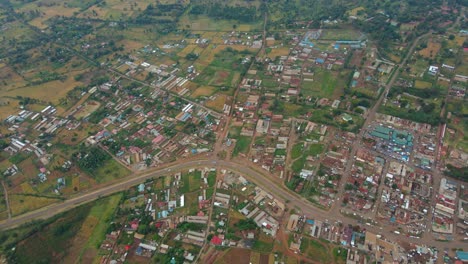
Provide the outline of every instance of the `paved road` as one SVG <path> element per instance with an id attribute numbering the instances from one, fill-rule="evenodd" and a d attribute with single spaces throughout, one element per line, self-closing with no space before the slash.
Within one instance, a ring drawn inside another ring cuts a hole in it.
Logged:
<path id="1" fill-rule="evenodd" d="M 124 190 L 136 185 L 147 179 L 159 177 L 190 168 L 205 167 L 214 167 L 223 168 L 240 174 L 250 181 L 260 186 L 280 199 L 287 202 L 287 207 L 292 208 L 300 208 L 304 214 L 308 217 L 323 221 L 327 220 L 330 222 L 340 221 L 346 224 L 358 225 L 357 220 L 347 218 L 338 213 L 329 212 L 315 207 L 308 201 L 304 198 L 283 186 L 279 186 L 277 183 L 271 182 L 272 175 L 267 172 L 259 171 L 245 164 L 241 164 L 230 161 L 201 159 L 175 165 L 148 173 L 143 173 L 121 182 L 75 197 L 60 203 L 50 205 L 41 209 L 0 222 L 0 229 L 4 230 L 16 227 L 33 219 L 44 219 L 75 207 L 81 204 Z M 398 241 L 402 239 L 407 242 L 419 243 L 423 242 L 419 239 L 415 239 L 399 236 L 393 233 L 385 232 L 377 227 L 370 226 L 366 226 L 367 229 L 376 233 L 380 233 L 391 240 Z M 449 243 L 433 241 L 429 244 L 440 248 L 451 247 L 464 248 L 466 243 L 455 241 Z"/>
<path id="2" fill-rule="evenodd" d="M 356 140 L 352 146 L 348 160 L 345 166 L 345 174 L 343 178 L 342 176 L 340 187 L 338 191 L 339 194 L 343 194 L 346 181 L 351 175 L 352 167 L 354 163 L 354 157 L 357 152 L 357 150 L 361 148 L 361 140 L 367 128 L 375 119 L 376 114 L 378 109 L 382 104 L 391 88 L 398 77 L 400 72 L 400 68 L 404 68 L 408 60 L 411 56 L 414 50 L 421 39 L 431 34 L 431 32 L 426 34 L 419 37 L 415 39 L 408 52 L 403 60 L 400 64 L 396 66 L 392 77 L 385 87 L 384 91 L 381 94 L 377 101 L 374 105 L 368 112 L 368 114 L 362 128 L 357 136 L 358 140 Z M 340 210 L 339 206 L 342 204 L 338 201 L 332 206 L 332 211 L 336 213 Z M 342 199 L 342 195 L 339 199 Z"/>

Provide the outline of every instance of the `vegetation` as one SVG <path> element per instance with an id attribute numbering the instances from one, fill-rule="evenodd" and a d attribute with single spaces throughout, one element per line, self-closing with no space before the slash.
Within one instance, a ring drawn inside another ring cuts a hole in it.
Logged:
<path id="1" fill-rule="evenodd" d="M 454 178 L 459 179 L 463 181 L 468 182 L 468 167 L 466 167 L 458 168 L 450 164 L 447 164 L 447 170 L 443 173 L 446 175 Z"/>
<path id="2" fill-rule="evenodd" d="M 107 159 L 108 161 L 112 157 L 103 150 L 98 147 L 93 147 L 89 148 L 85 148 L 78 152 L 73 155 L 74 159 L 78 164 L 81 169 L 91 175 L 95 175 L 96 170 L 102 166 Z"/>

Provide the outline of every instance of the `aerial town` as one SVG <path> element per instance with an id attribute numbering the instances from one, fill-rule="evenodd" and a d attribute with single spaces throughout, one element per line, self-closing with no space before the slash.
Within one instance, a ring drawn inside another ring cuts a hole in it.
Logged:
<path id="1" fill-rule="evenodd" d="M 188 263 L 249 263 L 274 264 L 325 263 L 367 264 L 374 263 L 468 263 L 468 106 L 465 94 L 468 87 L 468 25 L 466 1 L 367 1 L 279 1 L 175 1 L 7 0 L 0 2 L 0 248 L 0 263 Z"/>

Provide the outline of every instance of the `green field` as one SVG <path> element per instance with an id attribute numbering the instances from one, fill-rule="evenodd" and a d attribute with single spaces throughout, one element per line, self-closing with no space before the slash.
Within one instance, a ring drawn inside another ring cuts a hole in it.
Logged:
<path id="1" fill-rule="evenodd" d="M 358 40 L 361 35 L 359 32 L 351 29 L 325 29 L 322 34 L 321 39 L 328 40 Z"/>
<path id="2" fill-rule="evenodd" d="M 240 81 L 241 75 L 247 70 L 249 63 L 242 60 L 252 54 L 246 50 L 242 51 L 238 51 L 229 47 L 219 52 L 214 54 L 214 58 L 207 67 L 203 68 L 200 75 L 193 81 L 201 85 L 207 85 L 217 87 L 236 87 Z M 213 55 L 211 49 L 205 49 L 211 52 L 205 56 L 209 57 Z"/>
<path id="3" fill-rule="evenodd" d="M 251 137 L 243 136 L 239 136 L 236 143 L 232 154 L 233 156 L 237 156 L 240 153 L 246 154 L 248 153 L 251 141 Z"/>
<path id="4" fill-rule="evenodd" d="M 321 154 L 323 151 L 323 144 L 314 144 L 310 145 L 309 149 L 307 153 L 309 154 L 307 155 L 315 156 Z"/>
<path id="5" fill-rule="evenodd" d="M 320 263 L 331 263 L 331 257 L 329 254 L 327 247 L 325 246 L 320 242 L 316 240 L 303 237 L 302 239 L 301 248 L 301 252 L 303 252 L 311 259 Z"/>
<path id="6" fill-rule="evenodd" d="M 291 158 L 294 159 L 299 158 L 303 153 L 303 145 L 305 144 L 301 143 L 298 143 L 294 145 L 291 151 Z"/>
<path id="7" fill-rule="evenodd" d="M 105 161 L 103 165 L 97 169 L 93 176 L 96 180 L 96 182 L 101 183 L 109 182 L 110 181 L 124 177 L 130 174 L 130 171 L 122 165 L 113 159 L 112 159 Z"/>
<path id="8" fill-rule="evenodd" d="M 346 71 L 341 72 L 339 73 L 319 68 L 314 68 L 314 77 L 308 79 L 313 79 L 313 81 L 304 80 L 302 83 L 301 93 L 305 96 L 313 96 L 322 98 L 323 97 L 329 98 L 336 97 L 335 90 L 338 89 L 343 89 L 344 85 L 344 81 L 343 77 L 346 75 Z"/>
<path id="9" fill-rule="evenodd" d="M 88 204 L 67 212 L 61 216 L 54 219 L 51 224 L 41 225 L 36 225 L 37 229 L 22 234 L 28 236 L 18 242 L 16 245 L 16 249 L 13 255 L 16 263 L 54 263 L 61 262 L 68 253 L 68 250 L 72 240 L 79 231 L 83 223 L 90 211 L 92 204 Z M 13 236 L 18 233 L 23 233 L 21 228 L 16 232 L 9 233 Z"/>
<path id="10" fill-rule="evenodd" d="M 183 173 L 182 176 L 182 186 L 181 186 L 179 191 L 182 193 L 192 192 L 200 189 L 201 181 L 201 171 L 196 170 L 196 171 L 188 173 Z"/>
<path id="11" fill-rule="evenodd" d="M 80 259 L 87 250 L 89 255 L 92 251 L 96 256 L 97 252 L 96 248 L 97 249 L 105 237 L 109 224 L 122 197 L 122 194 L 117 194 L 97 201 L 90 211 L 80 230 L 76 236 L 83 236 L 87 241 L 82 249 L 80 255 Z M 77 245 L 81 247 L 83 245 Z"/>
<path id="12" fill-rule="evenodd" d="M 293 172 L 298 173 L 303 169 L 306 161 L 305 157 L 304 156 L 294 161 L 291 167 L 293 171 Z"/>

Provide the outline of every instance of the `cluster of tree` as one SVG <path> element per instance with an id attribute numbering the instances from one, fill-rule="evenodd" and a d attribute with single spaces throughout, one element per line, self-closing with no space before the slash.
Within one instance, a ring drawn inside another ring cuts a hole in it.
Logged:
<path id="1" fill-rule="evenodd" d="M 172 4 L 163 4 L 159 3 L 156 5 L 149 4 L 146 9 L 139 15 L 135 18 L 134 22 L 137 24 L 151 24 L 156 26 L 158 32 L 163 33 L 168 33 L 177 29 L 177 22 L 179 18 L 186 10 L 186 6 L 178 3 Z"/>
<path id="2" fill-rule="evenodd" d="M 177 227 L 180 231 L 184 233 L 185 232 L 190 231 L 188 230 L 194 231 L 198 231 L 203 230 L 206 226 L 203 224 L 193 223 L 185 222 L 181 222 Z"/>
<path id="3" fill-rule="evenodd" d="M 238 229 L 242 231 L 245 230 L 254 230 L 258 227 L 257 226 L 254 220 L 249 218 L 250 219 L 243 219 L 236 223 L 235 226 Z"/>
<path id="4" fill-rule="evenodd" d="M 242 6 L 235 6 L 225 5 L 217 2 L 209 4 L 205 4 L 193 5 L 189 12 L 190 14 L 195 15 L 206 15 L 212 18 L 221 19 L 236 20 L 240 22 L 249 23 L 257 21 L 259 17 L 257 10 L 255 6 L 246 7 Z"/>
<path id="5" fill-rule="evenodd" d="M 466 167 L 458 168 L 450 164 L 447 164 L 447 170 L 443 173 L 446 175 L 454 178 L 459 179 L 463 181 L 468 182 L 468 167 Z"/>
<path id="6" fill-rule="evenodd" d="M 55 39 L 66 40 L 69 45 L 71 41 L 81 40 L 84 36 L 89 34 L 93 32 L 94 28 L 92 24 L 87 20 L 80 19 L 72 17 L 55 17 L 50 19 L 50 25 L 49 29 L 51 30 L 52 34 L 45 34 L 48 38 L 51 37 Z"/>
<path id="7" fill-rule="evenodd" d="M 39 100 L 34 98 L 20 96 L 16 96 L 16 97 L 19 101 L 19 104 L 25 106 L 29 104 L 33 104 L 39 103 L 43 102 Z"/>
<path id="8" fill-rule="evenodd" d="M 73 155 L 73 159 L 79 166 L 82 170 L 90 174 L 90 175 L 94 175 L 94 171 L 103 165 L 107 160 L 111 159 L 111 156 L 109 155 L 103 150 L 98 147 L 92 147 L 88 148 L 83 148 L 79 151 Z"/>
<path id="9" fill-rule="evenodd" d="M 60 74 L 55 72 L 41 71 L 36 76 L 37 79 L 32 81 L 31 82 L 32 85 L 37 85 L 57 80 L 64 81 L 67 77 L 66 75 Z"/>
<path id="10" fill-rule="evenodd" d="M 435 105 L 432 103 L 425 105 L 418 111 L 410 108 L 407 112 L 403 109 L 399 108 L 388 107 L 384 107 L 382 111 L 383 113 L 405 119 L 408 119 L 417 122 L 423 123 L 427 123 L 433 125 L 439 124 L 441 120 L 438 113 L 434 113 Z"/>
<path id="11" fill-rule="evenodd" d="M 303 0 L 296 1 L 282 0 L 271 0 L 266 2 L 267 9 L 271 13 L 281 14 L 282 17 L 278 20 L 270 23 L 273 27 L 277 27 L 296 28 L 305 26 L 309 24 L 298 23 L 298 21 L 312 21 L 310 26 L 316 28 L 320 27 L 320 20 L 328 20 L 341 19 L 345 18 L 346 11 L 353 6 L 353 1 L 333 0 L 317 0 L 313 1 Z"/>
<path id="12" fill-rule="evenodd" d="M 390 91 L 388 95 L 390 97 L 394 96 L 398 94 L 407 93 L 424 99 L 437 98 L 440 94 L 440 89 L 439 87 L 435 87 L 423 89 L 420 89 L 412 87 L 393 87 Z"/>
<path id="13" fill-rule="evenodd" d="M 95 124 L 99 123 L 100 121 L 108 115 L 108 110 L 105 108 L 99 108 L 99 109 L 93 112 L 87 119 L 87 121 L 88 121 Z"/>
<path id="14" fill-rule="evenodd" d="M 30 10 L 26 12 L 17 13 L 19 14 L 17 15 L 22 19 L 27 21 L 32 20 L 35 18 L 42 16 L 43 13 L 36 9 L 34 10 Z"/>
<path id="15" fill-rule="evenodd" d="M 193 61 L 197 59 L 198 57 L 198 55 L 192 52 L 190 53 L 189 53 L 184 57 L 188 60 L 189 60 Z"/>
<path id="16" fill-rule="evenodd" d="M 354 24 L 364 32 L 370 34 L 371 38 L 378 42 L 381 47 L 385 48 L 389 47 L 389 44 L 395 41 L 400 40 L 400 36 L 397 31 L 398 27 L 391 25 L 388 21 L 388 17 L 382 14 L 378 14 L 371 20 L 364 20 L 366 21 L 357 20 Z"/>

